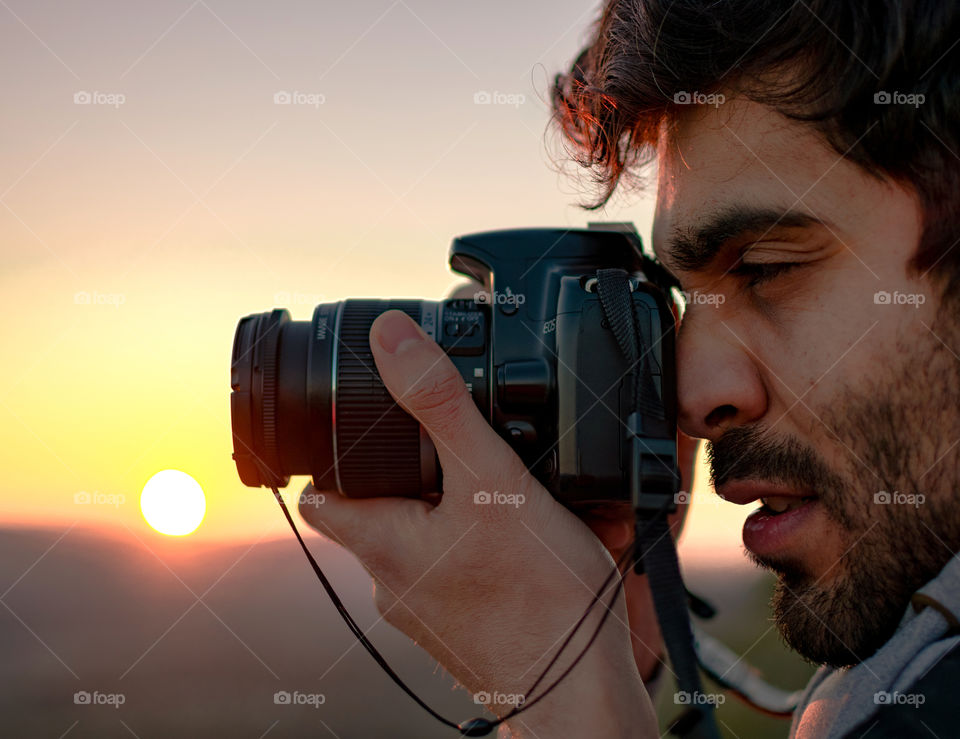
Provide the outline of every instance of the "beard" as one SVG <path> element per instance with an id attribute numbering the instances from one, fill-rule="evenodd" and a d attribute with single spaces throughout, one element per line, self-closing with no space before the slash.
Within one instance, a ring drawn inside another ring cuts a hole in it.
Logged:
<path id="1" fill-rule="evenodd" d="M 831 407 L 813 410 L 823 422 L 814 421 L 844 459 L 841 469 L 832 469 L 816 449 L 792 437 L 775 437 L 771 430 L 755 426 L 732 427 L 707 448 L 712 480 L 716 487 L 729 480 L 758 478 L 815 490 L 826 513 L 842 533 L 844 553 L 829 571 L 816 578 L 797 558 L 759 557 L 747 552 L 755 563 L 779 575 L 771 604 L 775 623 L 786 644 L 811 662 L 836 667 L 854 666 L 874 654 L 895 632 L 915 591 L 934 578 L 960 548 L 960 514 L 956 498 L 960 485 L 960 443 L 960 321 L 958 308 L 942 302 L 932 326 L 919 328 L 910 337 L 900 337 L 882 372 L 840 386 Z"/>

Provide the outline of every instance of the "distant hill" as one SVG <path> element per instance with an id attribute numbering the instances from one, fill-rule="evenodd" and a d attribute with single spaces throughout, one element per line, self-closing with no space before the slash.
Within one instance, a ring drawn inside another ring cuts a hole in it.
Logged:
<path id="1" fill-rule="evenodd" d="M 74 528 L 55 545 L 63 530 L 0 529 L 0 617 L 0 735 L 15 737 L 232 737 L 449 738 L 454 734 L 432 720 L 394 686 L 352 638 L 331 606 L 292 538 L 247 545 L 198 545 L 136 536 L 123 530 L 110 536 Z M 687 568 L 691 588 L 720 604 L 724 615 L 710 628 L 731 631 L 732 645 L 745 650 L 767 627 L 764 605 L 770 582 L 753 572 L 729 574 Z M 406 680 L 445 716 L 467 718 L 480 713 L 468 695 L 403 635 L 381 621 L 368 634 Z M 352 613 L 364 629 L 377 622 L 368 576 L 350 555 L 316 536 L 308 540 Z M 784 654 L 773 633 L 751 651 L 751 660 L 767 658 L 779 672 Z M 753 724 L 744 736 L 786 736 L 785 722 Z M 777 681 L 804 679 L 795 659 Z M 303 705 L 277 705 L 275 692 L 286 691 Z M 74 703 L 77 692 L 90 694 L 90 704 Z M 740 719 L 735 716 L 726 722 L 737 732 Z"/>

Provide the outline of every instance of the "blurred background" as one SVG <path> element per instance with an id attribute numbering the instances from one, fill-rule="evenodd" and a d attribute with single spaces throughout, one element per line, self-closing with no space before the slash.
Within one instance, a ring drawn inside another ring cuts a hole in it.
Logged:
<path id="1" fill-rule="evenodd" d="M 501 227 L 585 225 L 588 220 L 633 220 L 648 241 L 653 206 L 648 195 L 624 194 L 599 214 L 577 207 L 589 194 L 548 131 L 547 86 L 583 46 L 599 5 L 577 1 L 464 3 L 432 0 L 367 0 L 358 3 L 181 1 L 143 2 L 0 0 L 0 234 L 0 336 L 7 359 L 0 366 L 0 681 L 0 733 L 12 736 L 230 736 L 449 737 L 393 686 L 349 637 L 290 537 L 269 492 L 242 487 L 230 457 L 229 359 L 234 327 L 240 316 L 281 306 L 305 321 L 316 303 L 360 296 L 442 297 L 459 281 L 446 266 L 447 247 L 456 234 Z M 680 552 L 692 585 L 721 606 L 721 617 L 707 625 L 784 687 L 800 688 L 811 670 L 781 646 L 765 609 L 772 582 L 743 558 L 739 529 L 748 510 L 718 500 L 709 487 L 701 453 L 694 503 Z M 169 538 L 147 524 L 139 500 L 146 481 L 165 468 L 189 473 L 205 492 L 205 516 L 192 534 Z M 378 622 L 370 636 L 419 691 L 450 716 L 473 716 L 478 709 L 430 659 L 390 627 Z M 352 557 L 313 534 L 309 539 L 363 626 L 377 623 L 368 579 Z M 786 736 L 788 722 L 755 716 L 731 697 L 720 710 L 727 736 Z M 277 690 L 324 697 L 301 707 L 274 703 Z M 83 693 L 123 696 L 123 703 L 83 703 Z"/>

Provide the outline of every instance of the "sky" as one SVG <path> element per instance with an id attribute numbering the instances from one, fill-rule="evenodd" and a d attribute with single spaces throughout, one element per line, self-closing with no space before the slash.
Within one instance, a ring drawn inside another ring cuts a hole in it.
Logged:
<path id="1" fill-rule="evenodd" d="M 472 3 L 406 0 L 353 3 L 184 1 L 55 3 L 31 0 L 6 0 L 0 4 L 0 184 L 0 335 L 5 351 L 0 373 L 0 518 L 7 525 L 86 524 L 149 533 L 137 504 L 144 482 L 158 470 L 174 468 L 194 476 L 207 494 L 207 518 L 190 540 L 242 540 L 283 534 L 271 494 L 241 485 L 230 457 L 229 358 L 235 324 L 241 316 L 281 306 L 305 321 L 316 303 L 362 296 L 442 297 L 458 280 L 445 265 L 450 239 L 460 233 L 516 226 L 582 226 L 589 220 L 633 220 L 648 238 L 652 213 L 650 194 L 625 195 L 598 214 L 577 207 L 588 194 L 560 159 L 548 134 L 547 86 L 583 45 L 598 5 L 572 1 Z M 701 463 L 685 545 L 695 556 L 738 555 L 743 509 L 715 499 Z"/>

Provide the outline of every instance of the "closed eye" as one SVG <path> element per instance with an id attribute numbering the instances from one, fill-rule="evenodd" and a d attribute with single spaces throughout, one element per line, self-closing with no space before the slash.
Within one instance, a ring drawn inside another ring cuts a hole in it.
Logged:
<path id="1" fill-rule="evenodd" d="M 741 261 L 736 267 L 730 270 L 731 274 L 747 278 L 747 283 L 748 287 L 753 287 L 769 280 L 793 268 L 801 265 L 801 263 L 792 263 L 788 262 L 776 263 L 749 263 Z"/>

